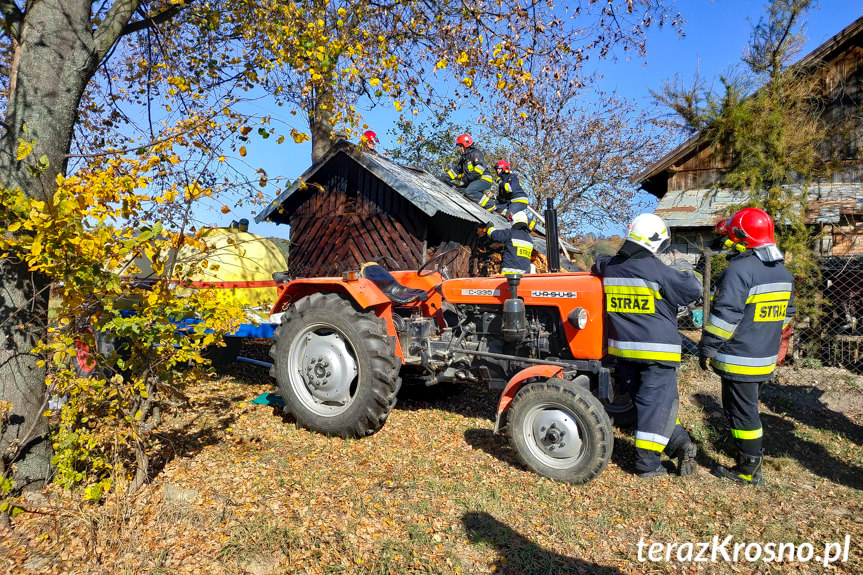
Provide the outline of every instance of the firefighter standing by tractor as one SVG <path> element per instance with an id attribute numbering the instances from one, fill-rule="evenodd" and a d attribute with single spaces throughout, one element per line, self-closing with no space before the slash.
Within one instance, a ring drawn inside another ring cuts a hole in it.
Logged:
<path id="1" fill-rule="evenodd" d="M 608 316 L 608 353 L 618 359 L 617 376 L 636 404 L 637 426 L 635 438 L 636 473 L 643 478 L 667 475 L 667 470 L 661 464 L 661 453 L 677 458 L 677 473 L 682 476 L 695 472 L 697 447 L 678 419 L 677 369 L 681 359 L 681 339 L 677 325 L 677 309 L 698 299 L 701 294 L 701 281 L 683 257 L 675 260 L 671 266 L 665 265 L 655 256 L 669 248 L 670 238 L 664 220 L 653 214 L 641 214 L 633 220 L 624 243 L 615 256 L 599 256 L 591 271 L 602 278 Z"/>
<path id="2" fill-rule="evenodd" d="M 492 222 L 486 223 L 486 235 L 494 242 L 499 242 L 505 245 L 501 261 L 501 271 L 503 275 L 525 274 L 530 273 L 531 265 L 531 256 L 533 252 L 533 242 L 528 229 L 528 220 L 527 213 L 523 211 L 513 214 L 511 229 L 496 229 Z"/>
<path id="3" fill-rule="evenodd" d="M 738 212 L 724 224 L 716 227 L 720 234 L 729 236 L 724 244 L 735 252 L 729 258 L 729 265 L 719 278 L 709 317 L 705 323 L 700 346 L 700 366 L 707 371 L 709 361 L 712 368 L 722 379 L 722 402 L 738 452 L 737 463 L 734 468 L 718 467 L 715 474 L 745 484 L 762 485 L 763 431 L 758 409 L 759 384 L 771 378 L 778 356 L 783 328 L 791 321 L 795 310 L 793 299 L 793 278 L 783 265 L 784 256 L 775 244 L 773 220 L 765 211 L 755 208 L 747 208 Z"/>
<path id="4" fill-rule="evenodd" d="M 486 172 L 486 165 L 483 153 L 474 144 L 472 137 L 466 133 L 457 137 L 456 143 L 461 155 L 459 160 L 447 173 L 451 184 L 461 188 L 462 193 L 488 211 L 494 211 L 497 206 L 491 191 L 493 180 L 491 174 Z"/>
<path id="5" fill-rule="evenodd" d="M 527 209 L 528 205 L 528 196 L 521 186 L 517 175 L 512 172 L 509 162 L 505 160 L 499 160 L 495 165 L 496 172 L 500 180 L 498 184 L 498 191 L 496 200 L 498 209 L 502 215 L 509 218 L 513 214 Z"/>

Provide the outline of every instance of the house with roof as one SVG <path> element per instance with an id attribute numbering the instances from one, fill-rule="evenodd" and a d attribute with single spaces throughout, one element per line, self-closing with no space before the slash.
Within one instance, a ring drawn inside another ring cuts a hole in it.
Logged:
<path id="1" fill-rule="evenodd" d="M 820 255 L 823 279 L 822 295 L 822 316 L 808 328 L 807 336 L 821 358 L 832 364 L 863 366 L 863 270 L 863 16 L 807 55 L 794 65 L 799 72 L 813 75 L 819 82 L 824 104 L 820 117 L 828 127 L 826 140 L 818 146 L 823 159 L 835 167 L 829 178 L 808 184 L 805 189 L 807 223 L 818 232 L 819 239 L 812 247 Z M 672 238 L 671 246 L 695 262 L 712 238 L 715 224 L 748 200 L 748 193 L 721 187 L 722 176 L 729 159 L 709 141 L 703 133 L 697 133 L 634 177 L 633 181 L 660 200 L 654 212 L 667 222 Z"/>
<path id="2" fill-rule="evenodd" d="M 293 277 L 340 276 L 343 271 L 357 269 L 365 262 L 375 261 L 390 269 L 416 269 L 435 254 L 455 248 L 459 249 L 459 255 L 448 267 L 451 277 L 488 275 L 486 252 L 482 249 L 485 241 L 476 231 L 490 221 L 499 228 L 508 225 L 504 218 L 485 210 L 453 188 L 422 169 L 400 164 L 343 140 L 337 142 L 323 158 L 308 169 L 255 218 L 256 222 L 269 221 L 290 226 L 290 272 Z M 534 248 L 541 254 L 547 254 L 544 226 L 538 225 L 534 231 Z M 567 265 L 569 252 L 564 251 L 560 264 Z"/>
<path id="3" fill-rule="evenodd" d="M 806 214 L 809 224 L 820 228 L 822 238 L 814 248 L 823 256 L 863 256 L 863 125 L 863 16 L 796 63 L 796 69 L 818 76 L 826 101 L 821 117 L 828 126 L 851 126 L 850 137 L 840 142 L 826 141 L 820 147 L 825 157 L 838 167 L 827 181 L 809 183 L 806 190 L 808 201 Z M 632 180 L 660 200 L 655 212 L 666 220 L 672 235 L 672 247 L 695 258 L 703 247 L 715 224 L 729 214 L 731 207 L 745 203 L 748 198 L 748 193 L 717 187 L 728 161 L 701 132 L 696 134 L 635 176 Z"/>

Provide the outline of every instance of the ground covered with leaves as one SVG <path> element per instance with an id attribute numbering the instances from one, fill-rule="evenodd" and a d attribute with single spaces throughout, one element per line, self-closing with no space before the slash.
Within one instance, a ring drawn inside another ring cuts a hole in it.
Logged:
<path id="1" fill-rule="evenodd" d="M 860 574 L 863 562 L 863 378 L 842 370 L 782 368 L 776 383 L 764 387 L 762 408 L 767 455 L 765 488 L 740 487 L 708 473 L 717 463 L 730 464 L 731 445 L 719 401 L 719 378 L 699 372 L 690 358 L 680 372 L 681 418 L 701 446 L 697 475 L 642 480 L 632 475 L 632 429 L 617 429 L 612 460 L 602 477 L 579 487 L 542 478 L 520 467 L 505 438 L 492 433 L 497 394 L 478 387 L 460 386 L 449 397 L 404 396 L 379 434 L 360 440 L 329 438 L 300 429 L 273 407 L 249 402 L 274 387 L 264 368 L 236 365 L 194 390 L 195 416 L 176 420 L 164 440 L 172 447 L 154 481 L 131 499 L 113 497 L 101 505 L 81 505 L 75 495 L 52 490 L 29 498 L 29 512 L 16 517 L 13 530 L 0 535 L 0 569 L 10 573 L 258 574 L 440 574 L 501 573 L 514 574 L 717 573 L 822 573 L 826 568 L 813 559 L 807 562 L 746 562 L 742 551 L 737 562 L 660 561 L 639 562 L 639 542 L 693 544 L 731 537 L 733 543 L 810 542 L 819 557 L 826 543 L 850 541 L 847 561 L 837 560 L 827 571 Z"/>

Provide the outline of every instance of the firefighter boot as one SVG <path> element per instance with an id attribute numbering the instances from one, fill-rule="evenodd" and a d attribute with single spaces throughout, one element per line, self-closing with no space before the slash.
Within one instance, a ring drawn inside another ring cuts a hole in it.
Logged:
<path id="1" fill-rule="evenodd" d="M 723 466 L 717 467 L 716 474 L 720 477 L 730 479 L 739 483 L 755 485 L 764 485 L 764 481 L 762 477 L 762 469 L 763 455 L 756 456 L 740 453 L 738 456 L 738 461 L 736 466 L 730 469 Z"/>
<path id="2" fill-rule="evenodd" d="M 689 441 L 676 450 L 675 455 L 677 458 L 677 474 L 682 477 L 693 474 L 697 468 L 696 460 L 697 450 L 696 444 L 692 441 Z"/>

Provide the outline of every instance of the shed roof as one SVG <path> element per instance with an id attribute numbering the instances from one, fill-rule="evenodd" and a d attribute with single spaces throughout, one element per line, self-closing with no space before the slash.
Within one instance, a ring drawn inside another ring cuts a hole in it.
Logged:
<path id="1" fill-rule="evenodd" d="M 423 212 L 431 219 L 440 212 L 471 223 L 482 224 L 492 221 L 499 225 L 505 225 L 504 218 L 489 212 L 453 188 L 421 168 L 399 164 L 379 155 L 362 151 L 354 144 L 341 139 L 321 160 L 310 167 L 290 186 L 286 189 L 263 211 L 254 218 L 257 223 L 268 220 L 278 223 L 287 223 L 292 208 L 290 200 L 297 191 L 305 187 L 305 183 L 311 180 L 320 169 L 339 155 L 345 155 L 362 166 Z M 535 230 L 545 236 L 544 228 L 538 224 Z"/>

